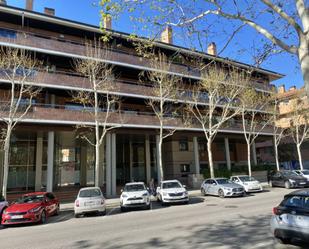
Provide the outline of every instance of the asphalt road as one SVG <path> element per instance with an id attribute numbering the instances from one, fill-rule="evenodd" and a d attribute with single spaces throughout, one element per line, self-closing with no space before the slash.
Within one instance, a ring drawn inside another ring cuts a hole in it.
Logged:
<path id="1" fill-rule="evenodd" d="M 28 249 L 37 248 L 104 248 L 108 249 L 129 248 L 139 249 L 150 248 L 166 248 L 177 249 L 181 248 L 226 249 L 259 249 L 263 248 L 268 249 L 274 248 L 279 249 L 302 248 L 298 246 L 287 246 L 278 244 L 271 235 L 269 223 L 272 207 L 276 206 L 282 199 L 283 195 L 291 191 L 279 188 L 275 188 L 268 191 L 251 195 L 246 197 L 221 199 L 217 197 L 192 197 L 189 205 L 175 205 L 163 207 L 158 203 L 154 202 L 151 210 L 136 210 L 120 214 L 119 208 L 110 209 L 106 216 L 97 217 L 91 216 L 75 219 L 72 212 L 63 212 L 60 216 L 50 218 L 47 224 L 41 225 L 32 225 L 4 228 L 0 229 L 0 248 L 15 249 L 24 248 Z M 309 248 L 309 246 L 303 245 L 303 248 Z"/>

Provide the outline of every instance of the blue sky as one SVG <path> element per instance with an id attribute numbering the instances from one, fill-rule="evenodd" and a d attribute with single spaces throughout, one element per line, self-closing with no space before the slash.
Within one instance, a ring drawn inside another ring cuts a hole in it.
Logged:
<path id="1" fill-rule="evenodd" d="M 45 6 L 56 9 L 56 16 L 95 25 L 99 25 L 100 20 L 99 9 L 96 5 L 97 1 L 95 0 L 34 0 L 34 11 L 43 12 Z M 288 88 L 293 85 L 299 87 L 303 86 L 303 79 L 296 59 L 288 54 L 281 54 L 270 57 L 266 62 L 262 64 L 263 68 L 278 72 L 287 75 L 284 78 L 274 82 L 277 86 L 283 84 Z M 239 49 L 239 46 L 243 46 L 244 50 L 249 50 L 247 46 L 255 39 L 256 34 L 253 30 L 245 29 L 235 38 L 235 42 L 231 44 L 224 52 L 222 56 L 237 60 L 242 62 L 251 64 L 252 62 L 248 53 L 244 52 L 241 54 L 235 52 L 236 48 Z M 127 14 L 126 14 L 113 22 L 113 29 L 129 33 L 134 31 L 133 24 L 131 24 Z M 25 0 L 7 0 L 8 5 L 24 8 L 25 4 Z M 214 40 L 217 44 L 219 50 L 223 42 L 219 39 Z M 180 43 L 177 44 L 185 46 L 188 44 Z M 173 40 L 178 40 L 177 38 Z"/>

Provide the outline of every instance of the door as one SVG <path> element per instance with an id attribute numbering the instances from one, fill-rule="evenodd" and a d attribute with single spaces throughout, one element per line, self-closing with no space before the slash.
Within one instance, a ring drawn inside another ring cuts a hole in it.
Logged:
<path id="1" fill-rule="evenodd" d="M 57 207 L 56 200 L 53 194 L 49 193 L 47 193 L 46 196 L 46 210 L 48 214 L 48 216 L 52 215 L 56 211 Z"/>

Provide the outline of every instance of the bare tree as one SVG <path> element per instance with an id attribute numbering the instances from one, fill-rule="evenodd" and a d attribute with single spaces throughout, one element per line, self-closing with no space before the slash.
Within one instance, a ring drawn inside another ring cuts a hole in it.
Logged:
<path id="1" fill-rule="evenodd" d="M 152 24 L 150 33 L 156 25 L 160 27 L 167 25 L 174 26 L 181 29 L 185 29 L 184 35 L 189 36 L 187 40 L 199 41 L 202 50 L 206 40 L 220 37 L 229 45 L 237 32 L 244 31 L 246 26 L 261 35 L 257 36 L 253 39 L 262 41 L 254 43 L 259 47 L 256 50 L 258 54 L 256 60 L 258 65 L 273 53 L 286 52 L 296 57 L 300 65 L 303 76 L 305 82 L 307 95 L 309 95 L 309 11 L 308 1 L 303 0 L 278 0 L 274 1 L 268 0 L 246 1 L 206 0 L 169 1 L 171 0 L 127 1 L 115 0 L 111 1 L 102 1 L 102 13 L 109 13 L 112 15 L 119 15 L 128 10 L 133 20 L 142 23 L 143 29 L 148 23 Z M 193 35 L 195 39 L 189 37 Z"/>
<path id="2" fill-rule="evenodd" d="M 188 108 L 193 117 L 192 122 L 197 121 L 197 124 L 202 127 L 207 143 L 208 157 L 210 173 L 211 177 L 214 178 L 214 168 L 212 152 L 212 144 L 219 130 L 224 127 L 227 121 L 240 114 L 241 108 L 239 104 L 239 97 L 244 90 L 248 83 L 248 78 L 244 72 L 240 72 L 234 69 L 227 70 L 215 66 L 213 67 L 209 67 L 201 72 L 202 80 L 199 81 L 193 93 L 193 97 L 192 102 L 188 101 Z"/>
<path id="3" fill-rule="evenodd" d="M 82 133 L 81 137 L 87 141 L 91 145 L 95 147 L 95 186 L 99 186 L 100 154 L 100 146 L 104 143 L 104 139 L 107 132 L 121 125 L 122 124 L 112 124 L 109 122 L 111 119 L 113 114 L 119 106 L 120 99 L 111 93 L 114 88 L 114 83 L 115 79 L 112 65 L 101 61 L 99 58 L 107 58 L 109 55 L 108 49 L 99 41 L 96 40 L 92 41 L 86 41 L 85 48 L 85 53 L 86 59 L 76 59 L 74 63 L 76 71 L 77 72 L 88 80 L 85 89 L 77 92 L 73 92 L 72 94 L 75 101 L 84 105 L 84 111 L 87 112 L 90 119 L 94 124 L 94 126 L 83 125 L 78 127 L 87 128 L 91 130 L 94 129 L 95 133 L 94 142 L 86 133 Z M 116 123 L 122 119 L 118 119 Z"/>
<path id="4" fill-rule="evenodd" d="M 308 102 L 303 99 L 293 99 L 292 102 L 291 106 L 290 127 L 291 135 L 296 146 L 300 165 L 301 170 L 303 170 L 304 169 L 303 164 L 301 150 L 301 146 L 304 141 L 309 138 L 309 119 Z"/>
<path id="5" fill-rule="evenodd" d="M 269 109 L 270 100 L 270 96 L 264 94 L 256 91 L 256 89 L 252 88 L 247 88 L 244 92 L 241 98 L 242 108 L 241 112 L 242 120 L 242 124 L 244 136 L 247 144 L 247 154 L 248 172 L 251 177 L 252 172 L 251 161 L 251 148 L 256 139 L 264 130 L 268 125 L 272 124 L 272 118 L 271 111 Z"/>
<path id="6" fill-rule="evenodd" d="M 175 118 L 174 115 L 177 109 L 173 103 L 175 101 L 181 81 L 181 78 L 177 76 L 167 73 L 170 72 L 171 63 L 168 61 L 167 56 L 160 52 L 152 52 L 150 57 L 148 52 L 143 54 L 150 58 L 151 58 L 150 63 L 153 70 L 149 71 L 142 72 L 141 77 L 141 81 L 148 80 L 152 86 L 147 95 L 153 96 L 146 102 L 152 109 L 159 122 L 159 126 L 158 157 L 157 159 L 160 172 L 158 181 L 162 181 L 164 179 L 164 175 L 162 159 L 162 144 L 164 139 L 174 134 L 177 129 L 166 129 L 165 126 L 168 126 L 171 121 Z"/>
<path id="7" fill-rule="evenodd" d="M 0 84 L 4 86 L 9 86 L 9 90 L 3 91 L 4 95 L 0 105 L 0 121 L 5 125 L 1 132 L 1 138 L 3 146 L 4 156 L 3 170 L 2 193 L 5 198 L 7 194 L 7 189 L 9 166 L 10 154 L 9 156 L 11 137 L 12 133 L 17 124 L 22 121 L 30 110 L 34 99 L 40 91 L 40 89 L 29 84 L 29 82 L 35 81 L 37 72 L 41 64 L 34 56 L 34 55 L 22 49 L 18 49 L 5 47 L 0 47 L 0 74 L 3 79 Z"/>

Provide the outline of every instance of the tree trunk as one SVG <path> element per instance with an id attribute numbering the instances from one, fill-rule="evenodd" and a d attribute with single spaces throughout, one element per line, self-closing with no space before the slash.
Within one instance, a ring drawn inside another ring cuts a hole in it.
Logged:
<path id="1" fill-rule="evenodd" d="M 159 156 L 158 160 L 160 173 L 160 178 L 162 179 L 158 179 L 158 183 L 164 180 L 163 164 L 162 163 L 162 150 L 163 134 L 163 130 L 161 126 L 160 131 L 159 141 L 158 152 L 158 158 Z"/>
<path id="2" fill-rule="evenodd" d="M 10 133 L 8 132 L 5 140 L 4 149 L 4 158 L 3 171 L 2 194 L 3 195 L 6 200 L 7 198 L 7 185 L 8 181 L 9 163 L 9 159 L 10 141 Z"/>
<path id="3" fill-rule="evenodd" d="M 277 171 L 280 171 L 279 159 L 278 150 L 278 144 L 277 146 L 276 141 L 274 145 L 275 153 L 275 159 L 276 163 Z"/>
<path id="4" fill-rule="evenodd" d="M 297 145 L 297 150 L 299 161 L 301 171 L 302 170 L 304 170 L 302 159 L 301 150 L 300 146 L 302 145 L 298 144 Z"/>
<path id="5" fill-rule="evenodd" d="M 215 177 L 214 170 L 213 160 L 212 151 L 212 147 L 211 149 L 212 144 L 211 139 L 208 139 L 207 142 L 208 157 L 209 165 L 210 173 L 210 177 L 213 178 Z"/>
<path id="6" fill-rule="evenodd" d="M 96 143 L 95 150 L 95 156 L 96 154 L 95 161 L 95 186 L 98 187 L 99 187 L 99 176 L 100 160 L 100 147 L 98 143 Z"/>
<path id="7" fill-rule="evenodd" d="M 308 43 L 305 38 L 306 37 L 301 37 L 300 40 L 300 46 L 298 52 L 298 57 L 300 64 L 304 82 L 307 95 L 308 97 L 309 95 L 309 48 Z"/>
<path id="8" fill-rule="evenodd" d="M 247 143 L 247 151 L 248 155 L 247 153 L 248 167 L 248 173 L 250 177 L 252 175 L 251 168 L 251 148 L 250 143 Z"/>

